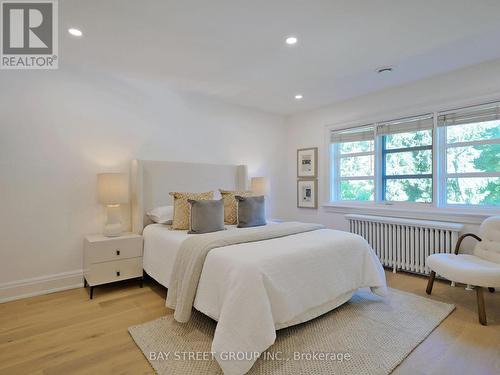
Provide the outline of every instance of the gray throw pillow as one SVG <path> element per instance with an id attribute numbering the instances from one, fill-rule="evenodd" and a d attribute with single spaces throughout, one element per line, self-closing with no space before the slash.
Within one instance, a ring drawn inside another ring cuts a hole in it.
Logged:
<path id="1" fill-rule="evenodd" d="M 224 205 L 223 200 L 194 200 L 188 199 L 188 201 L 191 206 L 189 229 L 188 233 L 193 234 L 198 234 L 214 232 L 224 230 Z"/>
<path id="2" fill-rule="evenodd" d="M 266 225 L 265 208 L 265 200 L 264 196 L 246 197 L 239 196 L 235 196 L 235 198 L 238 202 L 238 227 L 240 228 L 260 226 Z"/>

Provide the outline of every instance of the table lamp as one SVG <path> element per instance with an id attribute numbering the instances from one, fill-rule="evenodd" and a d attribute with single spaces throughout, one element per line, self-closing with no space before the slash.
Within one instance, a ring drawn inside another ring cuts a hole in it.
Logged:
<path id="1" fill-rule="evenodd" d="M 270 183 L 268 178 L 266 177 L 254 177 L 252 178 L 251 179 L 251 190 L 254 195 L 261 196 L 265 196 L 269 195 L 270 191 Z"/>
<path id="2" fill-rule="evenodd" d="M 124 173 L 103 173 L 97 175 L 97 195 L 99 203 L 100 203 L 106 206 L 107 219 L 104 228 L 103 234 L 108 237 L 116 237 L 122 235 L 123 229 L 120 204 L 129 203 L 129 186 L 128 175 Z"/>

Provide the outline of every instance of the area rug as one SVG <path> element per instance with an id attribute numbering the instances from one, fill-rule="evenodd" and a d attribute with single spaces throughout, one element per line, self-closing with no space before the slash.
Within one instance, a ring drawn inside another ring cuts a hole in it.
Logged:
<path id="1" fill-rule="evenodd" d="M 314 320 L 278 331 L 276 341 L 255 363 L 249 374 L 267 374 L 271 375 L 286 374 L 368 374 L 389 374 L 454 310 L 454 306 L 390 288 L 388 297 L 384 299 L 365 291 L 358 291 L 350 301 L 338 308 Z M 188 324 L 179 324 L 169 315 L 156 320 L 129 328 L 129 332 L 156 372 L 161 375 L 222 374 L 221 369 L 210 354 L 212 339 L 217 322 L 196 311 Z"/>

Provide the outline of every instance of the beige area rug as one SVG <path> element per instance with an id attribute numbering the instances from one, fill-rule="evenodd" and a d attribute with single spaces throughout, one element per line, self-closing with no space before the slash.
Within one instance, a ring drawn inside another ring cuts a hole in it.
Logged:
<path id="1" fill-rule="evenodd" d="M 249 374 L 370 374 L 389 374 L 400 363 L 454 310 L 454 306 L 396 290 L 390 289 L 390 296 L 383 299 L 364 291 L 359 291 L 350 301 L 338 308 L 314 320 L 278 331 L 276 341 L 253 366 Z M 221 374 L 220 368 L 210 354 L 212 340 L 216 323 L 199 312 L 195 312 L 188 324 L 180 324 L 175 322 L 172 315 L 129 328 L 129 332 L 156 372 L 162 375 Z M 195 354 L 199 359 L 187 359 Z"/>

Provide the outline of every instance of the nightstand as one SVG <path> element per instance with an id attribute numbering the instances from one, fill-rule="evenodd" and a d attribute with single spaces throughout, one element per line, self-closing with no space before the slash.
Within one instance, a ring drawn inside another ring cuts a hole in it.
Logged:
<path id="1" fill-rule="evenodd" d="M 84 287 L 90 286 L 90 299 L 93 299 L 93 291 L 95 286 L 106 284 L 118 281 L 136 278 L 140 280 L 140 287 L 142 287 L 143 277 L 143 236 L 131 233 L 126 233 L 118 237 L 106 237 L 101 234 L 91 235 L 86 236 L 84 240 Z"/>

